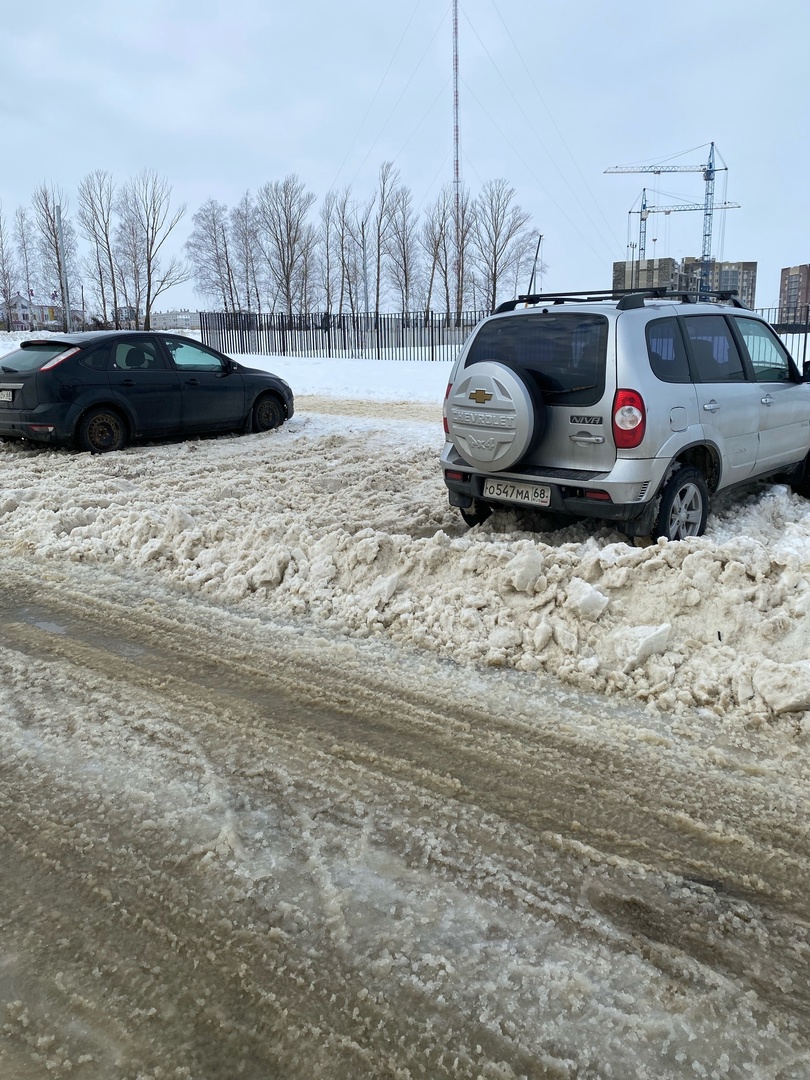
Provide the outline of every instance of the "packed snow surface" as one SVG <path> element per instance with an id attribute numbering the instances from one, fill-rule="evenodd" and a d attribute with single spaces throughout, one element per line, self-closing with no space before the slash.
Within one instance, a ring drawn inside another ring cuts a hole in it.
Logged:
<path id="1" fill-rule="evenodd" d="M 292 1077 L 762 1078 L 804 1080 L 809 1076 L 807 746 L 810 715 L 810 512 L 785 485 L 756 484 L 715 504 L 705 537 L 635 548 L 610 528 L 502 513 L 470 531 L 448 505 L 439 467 L 446 363 L 237 358 L 279 372 L 296 391 L 296 416 L 269 434 L 152 443 L 101 456 L 0 444 L 0 546 L 6 616 L 0 648 L 0 726 L 3 750 L 0 825 L 5 884 L 0 901 L 0 1064 L 4 1080 L 46 1076 L 136 1080 Z"/>

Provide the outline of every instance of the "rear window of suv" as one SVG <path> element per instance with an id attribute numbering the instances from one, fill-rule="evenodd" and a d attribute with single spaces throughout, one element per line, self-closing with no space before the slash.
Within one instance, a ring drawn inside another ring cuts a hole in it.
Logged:
<path id="1" fill-rule="evenodd" d="M 604 393 L 608 329 L 608 320 L 602 315 L 569 313 L 561 314 L 539 314 L 511 315 L 484 323 L 471 343 L 464 366 L 485 361 L 495 361 L 531 374 L 542 392 L 555 404 L 596 404 Z"/>

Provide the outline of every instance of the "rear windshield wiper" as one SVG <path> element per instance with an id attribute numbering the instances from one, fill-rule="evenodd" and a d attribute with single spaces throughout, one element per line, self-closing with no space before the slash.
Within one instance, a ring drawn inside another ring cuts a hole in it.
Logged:
<path id="1" fill-rule="evenodd" d="M 567 394 L 596 388 L 596 384 L 591 384 L 593 385 L 579 386 L 569 388 L 549 389 L 542 388 L 542 394 Z"/>

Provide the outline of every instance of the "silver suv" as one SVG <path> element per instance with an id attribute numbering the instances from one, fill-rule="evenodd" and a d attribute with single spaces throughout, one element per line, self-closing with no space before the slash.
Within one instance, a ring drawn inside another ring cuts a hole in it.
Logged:
<path id="1" fill-rule="evenodd" d="M 444 403 L 445 444 L 441 461 L 450 501 L 470 526 L 484 521 L 494 509 L 521 507 L 605 520 L 629 536 L 662 536 L 675 540 L 704 533 L 711 494 L 750 479 L 781 475 L 802 495 L 810 495 L 810 387 L 771 325 L 728 294 L 713 294 L 713 301 L 651 290 L 611 293 L 529 295 L 507 302 L 476 327 L 453 367 Z"/>

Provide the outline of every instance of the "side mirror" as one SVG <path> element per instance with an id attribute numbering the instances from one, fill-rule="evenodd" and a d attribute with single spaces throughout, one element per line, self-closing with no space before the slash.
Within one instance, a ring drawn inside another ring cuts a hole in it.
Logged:
<path id="1" fill-rule="evenodd" d="M 806 382 L 810 381 L 810 361 L 805 360 L 803 364 L 802 371 L 802 379 Z"/>

